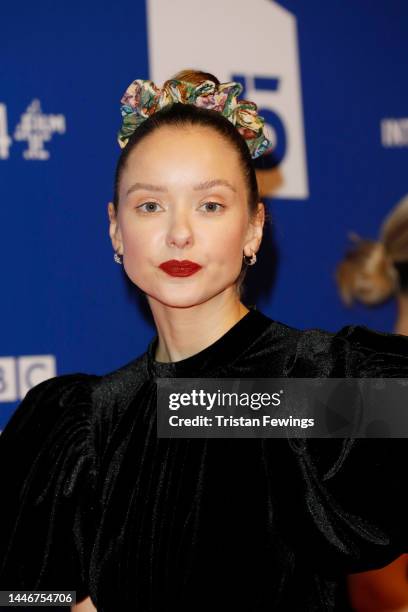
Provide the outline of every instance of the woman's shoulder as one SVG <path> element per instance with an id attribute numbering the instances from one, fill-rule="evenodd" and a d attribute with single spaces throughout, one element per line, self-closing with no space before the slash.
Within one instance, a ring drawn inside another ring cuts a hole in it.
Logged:
<path id="1" fill-rule="evenodd" d="M 101 376 L 94 386 L 92 393 L 93 402 L 98 406 L 98 411 L 102 416 L 104 409 L 108 409 L 111 414 L 114 409 L 120 410 L 128 405 L 130 398 L 134 396 L 143 384 L 143 383 L 150 379 L 147 366 L 147 352 L 144 352 L 135 358 L 116 368 L 107 372 Z"/>
<path id="2" fill-rule="evenodd" d="M 18 445 L 32 437 L 31 445 L 35 445 L 39 448 L 48 440 L 58 444 L 58 435 L 70 436 L 70 448 L 78 450 L 84 445 L 98 456 L 103 449 L 113 430 L 142 386 L 149 378 L 146 362 L 146 352 L 124 364 L 103 374 L 80 372 L 59 375 L 43 381 L 33 386 L 26 394 L 12 415 L 0 436 L 0 451 L 8 452 L 14 440 Z"/>
<path id="3" fill-rule="evenodd" d="M 85 372 L 78 372 L 59 375 L 45 380 L 35 385 L 29 389 L 21 403 L 17 408 L 15 415 L 23 404 L 26 413 L 40 403 L 43 407 L 56 402 L 60 409 L 68 405 L 72 407 L 78 403 L 99 408 L 100 403 L 107 403 L 102 400 L 118 402 L 125 397 L 129 397 L 129 391 L 136 389 L 147 379 L 146 358 L 146 352 L 128 362 L 102 374 L 97 374 Z"/>
<path id="4" fill-rule="evenodd" d="M 33 433 L 39 434 L 42 429 L 46 430 L 62 418 L 67 417 L 68 413 L 72 413 L 72 408 L 77 413 L 82 412 L 76 408 L 91 403 L 91 395 L 94 384 L 101 377 L 91 374 L 78 372 L 76 373 L 64 374 L 49 378 L 36 384 L 29 389 L 12 415 L 1 435 L 2 442 L 13 433 L 18 434 L 34 420 L 36 424 Z"/>
<path id="5" fill-rule="evenodd" d="M 92 391 L 99 376 L 80 372 L 56 376 L 40 382 L 29 389 L 7 423 L 0 436 L 0 464 L 12 464 L 15 471 L 17 464 L 22 471 L 24 466 L 27 473 L 37 464 L 43 464 L 45 474 L 51 470 L 57 457 L 64 457 L 64 469 L 68 461 L 84 460 L 93 456 L 93 414 Z"/>
<path id="6" fill-rule="evenodd" d="M 406 377 L 408 373 L 408 336 L 376 330 L 363 325 L 347 325 L 332 336 L 332 346 L 336 347 L 346 343 L 347 349 L 347 370 L 345 375 L 359 377 Z"/>
<path id="7" fill-rule="evenodd" d="M 408 337 L 398 334 L 378 331 L 364 325 L 352 324 L 345 325 L 336 331 L 331 331 L 317 327 L 301 329 L 275 321 L 274 335 L 279 334 L 285 341 L 281 346 L 286 350 L 292 346 L 290 376 L 371 377 L 384 376 L 403 377 L 408 376 Z"/>

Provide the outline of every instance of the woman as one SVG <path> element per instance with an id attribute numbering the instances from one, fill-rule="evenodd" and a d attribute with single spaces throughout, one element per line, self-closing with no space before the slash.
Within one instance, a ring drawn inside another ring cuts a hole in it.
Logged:
<path id="1" fill-rule="evenodd" d="M 116 259 L 147 298 L 158 331 L 146 352 L 114 372 L 101 376 L 78 373 L 49 379 L 29 391 L 0 438 L 0 461 L 13 469 L 2 473 L 0 485 L 6 496 L 6 518 L 2 520 L 0 588 L 76 589 L 78 609 L 154 611 L 210 609 L 268 611 L 344 610 L 344 578 L 348 572 L 381 567 L 408 549 L 408 536 L 401 490 L 406 475 L 402 468 L 406 447 L 404 440 L 325 439 L 169 439 L 156 436 L 156 381 L 161 378 L 234 378 L 382 376 L 408 375 L 408 338 L 379 334 L 361 326 L 347 326 L 335 334 L 318 329 L 299 330 L 279 322 L 242 303 L 239 293 L 247 265 L 255 263 L 265 220 L 264 205 L 259 200 L 253 159 L 271 148 L 254 104 L 237 99 L 242 87 L 236 83 L 220 83 L 212 74 L 184 70 L 159 88 L 149 81 L 133 81 L 122 100 L 123 125 L 118 136 L 123 148 L 117 167 L 114 200 L 109 204 L 110 232 Z M 33 531 L 29 550 L 25 542 Z"/>
<path id="2" fill-rule="evenodd" d="M 394 327 L 395 333 L 408 335 L 408 196 L 404 196 L 394 207 L 384 220 L 381 227 L 379 241 L 363 239 L 353 232 L 350 237 L 356 243 L 348 251 L 344 259 L 337 267 L 336 277 L 342 299 L 349 307 L 356 300 L 370 306 L 384 302 L 392 297 L 396 299 L 398 310 L 397 319 Z M 358 612 L 368 610 L 376 611 L 389 610 L 408 612 L 408 554 L 404 554 L 382 569 L 350 575 L 348 579 L 348 588 L 353 608 Z"/>

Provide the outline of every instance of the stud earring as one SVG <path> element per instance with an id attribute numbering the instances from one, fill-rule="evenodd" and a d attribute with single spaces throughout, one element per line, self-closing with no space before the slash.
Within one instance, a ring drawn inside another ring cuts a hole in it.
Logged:
<path id="1" fill-rule="evenodd" d="M 115 251 L 114 257 L 114 261 L 119 264 L 122 264 L 122 261 L 119 254 L 116 252 Z"/>
<path id="2" fill-rule="evenodd" d="M 257 259 L 257 257 L 255 253 L 253 253 L 251 257 L 247 256 L 244 254 L 243 258 L 246 265 L 253 265 L 256 263 Z"/>

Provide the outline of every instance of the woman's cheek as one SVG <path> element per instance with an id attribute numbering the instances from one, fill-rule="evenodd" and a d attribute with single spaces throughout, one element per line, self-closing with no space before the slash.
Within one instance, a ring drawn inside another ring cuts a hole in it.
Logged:
<path id="1" fill-rule="evenodd" d="M 133 259 L 137 259 L 140 265 L 140 258 L 144 256 L 144 258 L 148 257 L 149 251 L 149 244 L 150 240 L 146 232 L 137 231 L 135 230 L 131 231 L 129 224 L 123 232 L 122 230 L 123 246 L 124 253 Z"/>
<path id="2" fill-rule="evenodd" d="M 239 230 L 233 231 L 230 227 L 229 231 L 226 231 L 223 236 L 219 243 L 224 253 L 229 259 L 231 261 L 237 258 L 239 259 L 242 251 L 243 237 L 243 233 Z"/>

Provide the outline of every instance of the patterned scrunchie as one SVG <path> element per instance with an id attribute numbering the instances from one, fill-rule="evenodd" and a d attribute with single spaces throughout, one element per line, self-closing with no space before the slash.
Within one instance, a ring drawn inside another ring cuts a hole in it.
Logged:
<path id="1" fill-rule="evenodd" d="M 141 123 L 157 111 L 176 102 L 194 105 L 201 108 L 212 109 L 219 112 L 231 122 L 245 139 L 253 159 L 269 152 L 273 149 L 273 144 L 264 133 L 264 120 L 257 112 L 257 105 L 253 102 L 237 98 L 244 88 L 239 82 L 228 82 L 218 85 L 210 80 L 206 80 L 197 85 L 186 81 L 174 79 L 168 80 L 162 89 L 157 87 L 152 80 L 137 79 L 130 84 L 121 100 L 122 126 L 118 133 L 118 141 L 121 148 L 125 147 L 130 137 Z"/>

